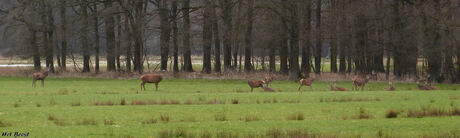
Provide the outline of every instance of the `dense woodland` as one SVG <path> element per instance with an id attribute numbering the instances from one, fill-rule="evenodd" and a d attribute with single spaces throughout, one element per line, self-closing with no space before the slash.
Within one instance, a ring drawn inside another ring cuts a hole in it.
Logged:
<path id="1" fill-rule="evenodd" d="M 290 75 L 293 80 L 312 71 L 318 74 L 324 71 L 325 59 L 330 65 L 330 72 L 364 74 L 374 72 L 379 72 L 400 77 L 430 74 L 432 80 L 460 82 L 460 46 L 458 42 L 460 37 L 460 0 L 455 0 L 1 0 L 0 5 L 1 48 L 6 49 L 3 55 L 19 57 L 33 61 L 36 70 L 40 70 L 43 61 L 51 71 L 63 69 L 87 72 L 113 71 L 142 73 L 146 68 L 154 68 L 147 61 L 158 60 L 159 70 L 170 70 L 174 72 L 187 72 L 200 71 L 204 73 L 236 71 L 249 72 L 262 70 Z M 199 57 L 202 67 L 193 69 L 192 57 Z M 100 66 L 102 60 L 107 63 Z M 152 58 L 160 56 L 160 60 Z"/>

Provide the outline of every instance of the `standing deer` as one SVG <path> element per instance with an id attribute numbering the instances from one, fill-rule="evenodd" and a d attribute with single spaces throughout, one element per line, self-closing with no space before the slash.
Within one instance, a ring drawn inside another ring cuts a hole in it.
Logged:
<path id="1" fill-rule="evenodd" d="M 299 85 L 298 91 L 301 91 L 302 86 L 305 86 L 303 85 L 308 86 L 309 86 L 311 91 L 312 89 L 312 83 L 313 83 L 315 79 L 313 78 L 304 78 L 306 79 L 302 79 L 298 82 L 300 82 L 300 87 Z"/>
<path id="2" fill-rule="evenodd" d="M 397 89 L 393 86 L 393 85 L 391 81 L 388 83 L 390 85 L 385 89 L 388 91 L 393 91 Z"/>
<path id="3" fill-rule="evenodd" d="M 47 76 L 48 76 L 49 70 L 45 70 L 47 71 L 41 72 L 33 73 L 33 80 L 32 87 L 36 87 L 36 82 L 37 80 L 41 80 L 42 84 L 42 87 L 44 87 L 44 81 Z"/>
<path id="4" fill-rule="evenodd" d="M 273 77 L 271 76 L 266 76 L 264 80 L 266 84 L 266 87 L 269 87 L 269 83 L 270 85 L 273 80 Z"/>
<path id="5" fill-rule="evenodd" d="M 248 85 L 250 86 L 251 90 L 251 92 L 253 92 L 253 88 L 257 88 L 260 87 L 264 88 L 265 81 L 261 80 L 248 80 Z"/>
<path id="6" fill-rule="evenodd" d="M 143 75 L 139 78 L 142 80 L 141 87 L 141 91 L 143 87 L 143 90 L 146 90 L 145 85 L 145 83 L 155 83 L 156 91 L 158 90 L 158 85 L 162 80 L 163 79 L 161 75 L 162 74 L 147 74 Z"/>
<path id="7" fill-rule="evenodd" d="M 360 77 L 356 77 L 352 78 L 353 88 L 353 90 L 359 90 L 359 87 L 361 87 L 361 91 L 365 90 L 364 89 L 364 87 L 368 82 L 370 78 L 369 74 L 368 76 L 367 74 L 365 78 Z"/>

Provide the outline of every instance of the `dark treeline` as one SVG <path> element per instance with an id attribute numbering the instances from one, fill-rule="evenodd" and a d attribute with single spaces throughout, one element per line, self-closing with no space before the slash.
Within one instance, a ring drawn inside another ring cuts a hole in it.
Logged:
<path id="1" fill-rule="evenodd" d="M 234 71 L 249 72 L 263 70 L 289 75 L 291 79 L 297 79 L 303 74 L 327 72 L 367 74 L 373 72 L 378 72 L 399 77 L 429 74 L 431 79 L 439 81 L 448 80 L 455 82 L 460 82 L 460 46 L 458 42 L 460 26 L 460 0 L 455 0 L 2 0 L 0 8 L 0 29 L 3 33 L 3 47 L 9 50 L 3 55 L 18 56 L 34 61 L 35 70 L 40 70 L 42 62 L 51 70 L 71 68 L 83 72 L 100 72 L 100 64 L 105 63 L 106 71 L 143 72 L 145 68 L 186 72 L 201 71 L 205 73 Z M 192 56 L 197 57 L 200 67 L 194 65 Z M 150 65 L 149 59 L 159 66 Z"/>

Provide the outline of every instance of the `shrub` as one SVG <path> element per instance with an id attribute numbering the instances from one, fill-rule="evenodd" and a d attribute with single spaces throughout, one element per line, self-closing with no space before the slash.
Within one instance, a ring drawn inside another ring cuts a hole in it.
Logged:
<path id="1" fill-rule="evenodd" d="M 104 125 L 114 125 L 115 124 L 114 121 L 109 119 L 105 119 L 104 121 Z"/>
<path id="2" fill-rule="evenodd" d="M 391 109 L 390 109 L 386 115 L 386 118 L 396 118 L 399 113 L 400 112 L 395 111 Z"/>
<path id="3" fill-rule="evenodd" d="M 77 102 L 73 102 L 72 101 L 71 106 L 80 106 L 81 104 L 79 101 Z"/>
<path id="4" fill-rule="evenodd" d="M 41 107 L 41 104 L 37 102 L 36 105 L 36 107 Z"/>
<path id="5" fill-rule="evenodd" d="M 152 117 L 153 118 L 150 118 L 144 121 L 143 124 L 153 124 L 157 123 L 157 119 L 156 119 Z"/>
<path id="6" fill-rule="evenodd" d="M 170 117 L 167 115 L 161 115 L 160 118 L 161 121 L 165 122 L 169 122 L 170 121 Z"/>
<path id="7" fill-rule="evenodd" d="M 84 119 L 78 124 L 81 125 L 97 125 L 97 124 L 96 120 L 90 119 Z"/>
<path id="8" fill-rule="evenodd" d="M 125 99 L 121 99 L 120 104 L 121 105 L 126 105 L 126 100 Z"/>
<path id="9" fill-rule="evenodd" d="M 260 120 L 258 116 L 252 115 L 248 116 L 245 116 L 244 119 L 245 122 L 256 121 Z"/>
<path id="10" fill-rule="evenodd" d="M 232 99 L 231 102 L 233 104 L 238 104 L 239 102 L 239 100 L 237 99 Z"/>
<path id="11" fill-rule="evenodd" d="M 216 121 L 227 121 L 227 117 L 225 113 L 218 113 L 220 114 L 216 114 L 214 117 Z"/>
<path id="12" fill-rule="evenodd" d="M 359 119 L 369 119 L 373 117 L 371 116 L 366 112 L 364 108 L 360 108 L 358 117 L 356 118 Z"/>
<path id="13" fill-rule="evenodd" d="M 298 112 L 287 116 L 286 119 L 289 120 L 304 120 L 304 114 L 300 112 Z"/>

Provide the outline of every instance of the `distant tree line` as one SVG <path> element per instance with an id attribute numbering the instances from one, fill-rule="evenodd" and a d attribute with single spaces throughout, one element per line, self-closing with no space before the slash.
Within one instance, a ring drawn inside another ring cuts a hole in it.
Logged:
<path id="1" fill-rule="evenodd" d="M 460 26 L 460 0 L 454 0 L 3 0 L 0 7 L 0 28 L 8 44 L 9 54 L 33 60 L 36 71 L 41 69 L 42 59 L 51 71 L 68 68 L 66 61 L 73 61 L 74 69 L 83 72 L 100 72 L 101 57 L 105 59 L 107 71 L 143 72 L 146 64 L 150 69 L 149 59 L 154 55 L 159 55 L 159 70 L 168 70 L 168 65 L 172 67 L 173 72 L 191 72 L 199 70 L 205 73 L 235 71 L 248 72 L 263 70 L 289 75 L 291 79 L 298 79 L 303 74 L 324 72 L 325 56 L 330 64 L 330 72 L 339 73 L 357 73 L 364 74 L 374 72 L 385 73 L 388 77 L 391 73 L 398 77 L 413 76 L 423 73 L 429 73 L 432 80 L 460 82 L 460 46 L 458 42 Z M 192 55 L 201 57 L 202 65 L 199 69 L 192 67 Z"/>

